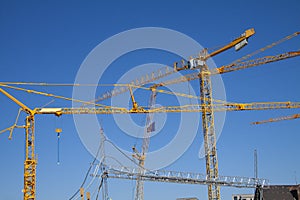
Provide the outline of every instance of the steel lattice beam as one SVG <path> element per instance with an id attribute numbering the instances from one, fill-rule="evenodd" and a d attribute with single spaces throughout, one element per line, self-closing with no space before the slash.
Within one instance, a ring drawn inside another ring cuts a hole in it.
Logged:
<path id="1" fill-rule="evenodd" d="M 184 172 L 161 170 L 144 170 L 144 174 L 140 174 L 138 168 L 119 167 L 111 166 L 106 166 L 102 174 L 93 174 L 90 176 L 103 177 L 103 174 L 108 178 L 126 179 L 133 180 L 137 180 L 139 179 L 144 181 L 163 182 L 171 183 L 188 184 L 194 184 L 207 185 L 211 184 L 219 186 L 224 186 L 242 188 L 256 188 L 257 185 L 264 186 L 269 185 L 268 180 L 264 179 L 252 178 L 247 177 L 227 176 L 218 176 L 218 178 L 210 179 L 207 175 L 199 173 L 189 172 Z"/>

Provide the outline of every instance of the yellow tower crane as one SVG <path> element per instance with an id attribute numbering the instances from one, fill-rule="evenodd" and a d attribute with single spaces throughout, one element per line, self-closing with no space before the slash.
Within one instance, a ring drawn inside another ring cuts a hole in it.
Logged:
<path id="1" fill-rule="evenodd" d="M 206 71 L 208 71 L 208 67 L 205 63 L 207 59 L 214 56 L 235 46 L 237 51 L 247 44 L 247 39 L 255 33 L 254 29 L 250 29 L 245 31 L 242 35 L 223 47 L 209 54 L 207 53 L 207 49 L 204 49 L 200 54 L 199 58 L 191 58 L 185 66 L 183 61 L 182 66 L 178 68 L 178 63 L 174 62 L 174 72 L 186 69 L 192 69 L 199 68 L 199 65 L 202 65 L 201 69 L 204 71 L 199 73 L 202 75 L 200 88 L 202 109 L 202 118 L 207 124 L 203 126 L 204 132 L 212 132 L 205 135 L 205 147 L 207 156 L 206 157 L 207 168 L 206 172 L 209 179 L 218 178 L 217 160 L 214 139 L 215 141 L 213 122 L 213 116 L 211 112 L 212 97 L 210 89 L 211 85 L 210 80 Z M 145 163 L 146 153 L 149 147 L 150 133 L 151 133 L 149 125 L 153 125 L 150 115 L 147 116 L 146 128 L 143 142 L 142 151 L 140 154 L 134 147 L 134 157 L 138 159 L 140 165 L 139 170 L 142 173 Z M 144 200 L 144 194 L 143 183 L 141 180 L 137 179 L 135 200 Z M 209 199 L 219 199 L 219 186 L 215 186 L 209 185 Z M 156 94 L 156 88 L 160 85 L 155 85 L 151 88 L 152 92 L 150 99 L 150 107 L 154 105 L 155 98 Z M 206 137 L 206 136 L 210 135 L 210 138 Z"/>
<path id="2" fill-rule="evenodd" d="M 214 123 L 214 117 L 212 97 L 212 93 L 211 76 L 209 68 L 206 62 L 209 58 L 214 56 L 218 54 L 235 46 L 235 49 L 238 50 L 247 44 L 247 39 L 255 33 L 253 29 L 249 29 L 243 34 L 241 36 L 222 48 L 209 54 L 205 48 L 201 53 L 198 58 L 189 61 L 190 68 L 200 68 L 199 78 L 200 80 L 200 92 L 202 116 L 202 123 L 204 138 L 204 142 L 206 165 L 206 173 L 209 180 L 218 179 L 219 174 L 218 169 L 218 164 L 216 144 L 216 137 Z M 220 200 L 220 186 L 213 184 L 208 184 L 208 200 Z"/>
<path id="3" fill-rule="evenodd" d="M 214 127 L 214 114 L 213 116 L 214 108 L 212 98 L 211 77 L 212 75 L 221 74 L 248 68 L 265 64 L 289 58 L 295 57 L 300 55 L 300 51 L 289 52 L 273 56 L 267 56 L 260 58 L 252 60 L 241 62 L 237 62 L 214 69 L 209 69 L 206 64 L 206 60 L 211 57 L 215 55 L 236 45 L 236 41 L 237 42 L 241 40 L 234 40 L 233 42 L 223 48 L 212 53 L 208 54 L 206 48 L 202 51 L 198 58 L 194 58 L 187 62 L 182 64 L 188 67 L 186 68 L 195 69 L 200 68 L 200 73 L 198 72 L 190 74 L 177 78 L 156 84 L 153 86 L 164 86 L 181 82 L 192 81 L 190 80 L 200 79 L 200 97 L 202 108 L 201 110 L 202 114 L 202 122 L 204 138 L 204 143 L 206 159 L 206 172 L 208 176 L 211 180 L 218 178 L 218 164 L 216 146 L 216 139 Z M 208 185 L 208 194 L 209 200 L 220 200 L 220 191 L 219 186 L 215 185 Z M 300 32 L 297 32 L 289 36 L 288 36 L 281 40 L 244 57 L 244 58 L 248 58 L 258 52 L 264 51 L 264 50 L 300 34 Z M 247 33 L 247 31 L 242 35 L 250 37 L 253 32 L 254 35 L 254 30 Z M 177 63 L 175 63 L 173 68 L 177 68 Z M 242 43 L 241 45 L 238 45 L 238 49 L 241 48 Z"/>

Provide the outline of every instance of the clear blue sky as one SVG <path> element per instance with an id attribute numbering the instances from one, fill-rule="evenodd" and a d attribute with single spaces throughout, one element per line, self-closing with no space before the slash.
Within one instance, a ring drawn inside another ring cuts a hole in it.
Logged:
<path id="1" fill-rule="evenodd" d="M 54 83 L 73 83 L 80 65 L 92 49 L 106 39 L 120 32 L 139 27 L 161 27 L 175 30 L 187 35 L 206 47 L 215 47 L 230 41 L 248 28 L 255 28 L 256 33 L 249 41 L 249 46 L 237 53 L 232 50 L 216 56 L 214 60 L 217 66 L 227 64 L 240 57 L 299 30 L 300 24 L 300 4 L 299 0 L 281 1 L 223 1 L 115 1 L 104 2 L 96 1 L 59 1 L 43 2 L 30 0 L 25 2 L 21 1 L 0 1 L 0 53 L 1 81 L 45 82 Z M 295 120 L 257 126 L 250 125 L 251 122 L 300 112 L 296 110 L 256 111 L 227 113 L 225 124 L 218 145 L 220 175 L 253 176 L 253 150 L 258 149 L 259 177 L 270 179 L 272 184 L 295 184 L 296 181 L 300 182 L 299 136 L 299 120 Z M 37 116 L 36 127 L 36 151 L 38 155 L 37 178 L 37 199 L 68 199 L 80 185 L 93 158 L 81 142 L 71 116 L 64 116 L 58 119 L 52 116 Z M 263 66 L 222 75 L 226 91 L 227 100 L 233 102 L 274 101 L 300 101 L 299 86 L 299 57 Z M 15 130 L 12 142 L 7 139 L 8 133 L 0 135 L 0 154 L 2 159 L 0 173 L 1 199 L 22 199 L 24 147 L 24 130 Z M 206 186 L 190 186 L 184 185 L 145 183 L 145 198 L 173 200 L 179 197 L 194 196 L 204 200 L 207 195 Z M 117 72 L 115 76 L 121 76 L 135 65 L 152 62 L 173 63 L 172 56 L 156 51 L 147 51 L 140 54 L 130 54 L 121 58 L 108 73 L 103 82 L 114 83 L 118 78 L 111 75 L 113 68 Z M 205 172 L 204 160 L 198 158 L 199 147 L 203 139 L 200 128 L 197 137 L 191 146 L 180 159 L 166 169 L 181 171 Z M 137 140 L 131 137 L 124 137 L 111 121 L 111 116 L 102 116 L 103 126 L 107 135 L 120 146 L 129 150 Z M 114 199 L 132 199 L 134 181 L 118 180 L 109 180 L 109 195 Z M 0 94 L 0 129 L 6 128 L 14 122 L 18 107 L 4 96 Z M 8 90 L 31 108 L 42 106 L 53 99 L 27 94 L 12 90 Z M 300 49 L 300 38 L 295 38 L 266 52 L 261 55 L 271 55 Z M 61 140 L 61 165 L 56 164 L 57 155 L 55 127 L 63 127 L 63 134 Z M 35 89 L 71 97 L 73 88 L 47 88 L 35 87 Z M 172 122 L 167 122 L 164 131 L 167 135 L 161 133 L 155 139 L 168 142 L 172 137 Z M 247 193 L 252 191 L 227 188 L 221 188 L 222 199 L 230 200 L 232 193 Z M 71 104 L 56 100 L 51 106 L 71 106 Z M 155 143 L 154 138 L 152 150 L 164 144 Z M 144 120 L 137 117 L 136 122 L 143 124 Z M 177 120 L 177 116 L 172 117 L 168 120 Z"/>

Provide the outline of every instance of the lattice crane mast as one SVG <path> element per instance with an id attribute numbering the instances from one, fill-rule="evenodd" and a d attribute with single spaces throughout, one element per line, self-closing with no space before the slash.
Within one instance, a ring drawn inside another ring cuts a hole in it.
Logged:
<path id="1" fill-rule="evenodd" d="M 139 164 L 138 170 L 141 178 L 143 174 L 144 174 L 146 154 L 147 154 L 149 147 L 151 133 L 154 131 L 155 124 L 154 119 L 154 113 L 147 113 L 146 118 L 146 125 L 144 131 L 143 141 L 142 146 L 142 151 L 139 153 L 135 147 L 134 145 L 133 150 L 134 152 L 133 157 L 137 159 Z M 135 200 L 144 200 L 144 181 L 138 176 L 137 175 L 136 183 L 135 196 Z M 150 98 L 148 107 L 151 109 L 154 108 L 155 103 L 156 99 L 156 88 L 152 86 L 151 91 Z"/>
<path id="2" fill-rule="evenodd" d="M 24 172 L 24 187 L 23 192 L 24 200 L 35 200 L 36 186 L 36 168 L 37 160 L 35 154 L 34 130 L 35 122 L 35 112 L 17 99 L 1 88 L 0 87 L 0 92 L 2 93 L 14 102 L 19 106 L 20 106 L 23 111 L 28 114 L 25 121 L 25 151 Z"/>
<path id="3" fill-rule="evenodd" d="M 238 38 L 218 50 L 213 52 L 209 54 L 206 48 L 200 54 L 198 58 L 192 59 L 189 62 L 189 68 L 200 68 L 199 78 L 200 80 L 200 92 L 202 115 L 202 123 L 204 138 L 204 142 L 206 165 L 206 173 L 208 177 L 208 180 L 218 179 L 219 174 L 218 169 L 218 164 L 216 144 L 216 137 L 214 123 L 214 116 L 212 96 L 212 89 L 210 71 L 208 66 L 206 62 L 209 58 L 214 56 L 235 46 L 235 50 L 239 50 L 247 44 L 247 39 L 255 33 L 254 29 L 249 29 L 243 34 Z M 208 184 L 208 200 L 220 200 L 220 187 L 215 184 Z"/>

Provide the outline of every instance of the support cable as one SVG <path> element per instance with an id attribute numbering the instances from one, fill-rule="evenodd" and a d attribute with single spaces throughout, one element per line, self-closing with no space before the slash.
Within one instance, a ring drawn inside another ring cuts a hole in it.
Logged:
<path id="1" fill-rule="evenodd" d="M 98 188 L 97 197 L 96 195 L 96 200 L 98 200 L 98 195 L 99 197 L 100 190 L 103 184 L 103 180 L 104 180 L 102 176 L 100 184 Z"/>
<path id="2" fill-rule="evenodd" d="M 91 163 L 89 169 L 88 169 L 84 179 L 80 187 L 78 188 L 82 188 L 86 181 L 92 167 L 96 161 L 101 148 L 101 144 L 100 144 L 95 157 L 94 158 L 93 162 Z M 68 199 L 70 200 L 74 199 L 74 198 L 80 191 L 80 189 L 79 189 Z"/>

